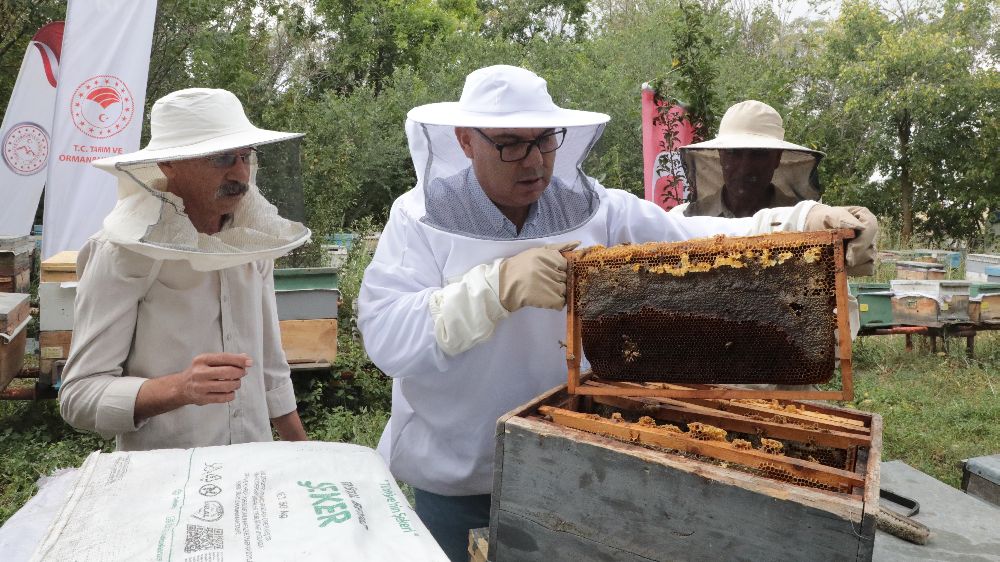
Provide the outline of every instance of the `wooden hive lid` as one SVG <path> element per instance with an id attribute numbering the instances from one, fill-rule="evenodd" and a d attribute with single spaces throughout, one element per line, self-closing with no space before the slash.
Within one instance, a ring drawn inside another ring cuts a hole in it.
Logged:
<path id="1" fill-rule="evenodd" d="M 78 253 L 77 251 L 62 251 L 41 262 L 41 271 L 75 272 Z"/>

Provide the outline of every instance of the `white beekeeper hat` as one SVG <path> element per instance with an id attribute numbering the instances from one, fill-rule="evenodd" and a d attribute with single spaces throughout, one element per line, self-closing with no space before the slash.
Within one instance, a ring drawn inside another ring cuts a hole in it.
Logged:
<path id="1" fill-rule="evenodd" d="M 107 171 L 112 171 L 119 165 L 188 159 L 245 147 L 256 146 L 301 137 L 302 133 L 281 132 L 261 129 L 253 125 L 245 115 L 241 102 L 233 93 L 223 89 L 191 88 L 172 92 L 157 100 L 151 109 L 150 118 L 151 137 L 146 147 L 136 152 L 93 161 L 94 166 Z"/>
<path id="2" fill-rule="evenodd" d="M 681 147 L 680 152 L 690 190 L 696 201 L 718 196 L 723 182 L 718 150 L 727 149 L 777 149 L 783 151 L 781 161 L 772 181 L 776 188 L 776 202 L 781 205 L 793 204 L 804 199 L 818 199 L 822 191 L 818 183 L 817 167 L 824 153 L 785 141 L 783 121 L 779 113 L 769 105 L 759 101 L 747 100 L 731 106 L 721 119 L 718 136 L 710 140 Z"/>
<path id="3" fill-rule="evenodd" d="M 155 102 L 150 113 L 151 139 L 145 148 L 135 152 L 94 161 L 93 165 L 118 177 L 118 203 L 104 221 L 100 236 L 152 258 L 187 260 L 194 269 L 204 271 L 222 269 L 262 259 L 274 259 L 309 241 L 310 231 L 300 223 L 280 217 L 276 208 L 261 195 L 256 184 L 257 166 L 255 157 L 251 164 L 250 189 L 237 206 L 230 221 L 222 231 L 213 235 L 198 233 L 184 211 L 183 201 L 177 196 L 164 190 L 167 182 L 157 163 L 197 158 L 245 147 L 252 147 L 302 137 L 301 133 L 282 132 L 261 129 L 250 123 L 238 98 L 230 92 L 221 89 L 191 88 L 170 93 Z"/>
<path id="4" fill-rule="evenodd" d="M 438 125 L 491 128 L 543 128 L 588 126 L 606 123 L 610 118 L 607 114 L 560 108 L 553 101 L 547 90 L 546 81 L 534 73 L 523 68 L 505 65 L 495 65 L 473 71 L 468 75 L 459 101 L 433 103 L 413 108 L 408 114 L 408 118 L 416 122 L 431 125 Z"/>

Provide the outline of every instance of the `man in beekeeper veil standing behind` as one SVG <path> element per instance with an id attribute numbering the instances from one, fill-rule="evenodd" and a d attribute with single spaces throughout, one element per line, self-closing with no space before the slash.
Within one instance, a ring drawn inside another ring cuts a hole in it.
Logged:
<path id="1" fill-rule="evenodd" d="M 94 165 L 117 176 L 119 200 L 99 231 L 81 249 L 77 264 L 80 281 L 76 297 L 73 341 L 60 393 L 62 416 L 73 426 L 116 437 L 118 450 L 198 447 L 272 440 L 272 424 L 283 440 L 305 439 L 280 338 L 273 284 L 273 260 L 308 241 L 311 232 L 301 224 L 283 219 L 257 190 L 255 147 L 294 138 L 302 134 L 259 129 L 249 122 L 236 95 L 224 90 L 195 88 L 174 92 L 156 101 L 151 110 L 151 140 L 138 152 L 95 161 Z"/>
<path id="2" fill-rule="evenodd" d="M 671 241 L 722 234 L 736 235 L 799 230 L 823 217 L 831 226 L 855 222 L 849 212 L 808 201 L 789 208 L 768 209 L 743 219 L 674 216 L 622 190 L 607 189 L 583 172 L 582 164 L 609 119 L 605 114 L 559 108 L 553 103 L 544 80 L 526 69 L 494 65 L 468 75 L 460 101 L 419 106 L 408 113 L 406 129 L 418 184 L 395 201 L 372 262 L 364 276 L 359 301 L 359 326 L 372 361 L 394 379 L 392 414 L 378 447 L 396 477 L 415 487 L 416 511 L 452 560 L 465 560 L 468 529 L 488 525 L 493 474 L 495 423 L 502 414 L 565 381 L 565 357 L 558 340 L 565 335 L 565 260 L 559 252 L 577 245 L 613 245 L 626 242 Z"/>

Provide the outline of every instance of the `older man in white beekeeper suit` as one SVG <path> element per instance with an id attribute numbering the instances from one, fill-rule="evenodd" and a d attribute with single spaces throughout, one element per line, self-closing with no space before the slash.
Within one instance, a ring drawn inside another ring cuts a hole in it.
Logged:
<path id="1" fill-rule="evenodd" d="M 423 105 L 409 111 L 406 128 L 418 185 L 397 199 L 361 287 L 358 322 L 368 352 L 376 365 L 394 378 L 392 415 L 378 446 L 396 477 L 414 486 L 417 512 L 453 561 L 466 559 L 467 530 L 488 524 L 493 476 L 495 422 L 502 414 L 565 381 L 565 357 L 558 341 L 565 333 L 565 261 L 559 250 L 580 245 L 679 240 L 720 234 L 741 235 L 843 226 L 864 228 L 848 211 L 807 201 L 790 208 L 768 209 L 744 220 L 673 215 L 624 191 L 606 188 L 583 172 L 582 164 L 610 117 L 604 114 L 560 108 L 553 103 L 544 80 L 526 69 L 495 65 L 469 74 L 459 102 Z"/>

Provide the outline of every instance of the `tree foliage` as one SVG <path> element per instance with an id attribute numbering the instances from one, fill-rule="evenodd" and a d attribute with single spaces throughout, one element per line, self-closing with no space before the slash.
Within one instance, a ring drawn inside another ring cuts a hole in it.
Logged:
<path id="1" fill-rule="evenodd" d="M 552 96 L 560 106 L 606 112 L 613 117 L 584 167 L 607 186 L 642 193 L 640 84 L 660 79 L 663 95 L 684 101 L 698 115 L 701 137 L 713 137 L 721 111 L 735 102 L 755 98 L 774 106 L 785 117 L 786 139 L 827 153 L 820 170 L 828 202 L 865 204 L 913 236 L 983 243 L 989 217 L 1000 212 L 997 109 L 1000 104 L 1000 9 L 991 0 L 925 0 L 891 13 L 873 0 L 846 0 L 834 19 L 793 20 L 763 5 L 734 0 L 207 0 L 160 0 L 154 34 L 147 104 L 170 91 L 195 85 L 230 89 L 243 100 L 250 118 L 264 127 L 307 132 L 301 149 L 306 219 L 319 236 L 341 229 L 363 217 L 385 218 L 392 200 L 413 185 L 414 176 L 403 128 L 407 110 L 422 103 L 458 99 L 466 73 L 482 66 L 501 63 L 524 66 L 547 78 Z M 45 22 L 63 17 L 65 3 L 55 0 L 10 0 L 0 6 L 0 94 L 9 96 L 28 38 Z"/>

